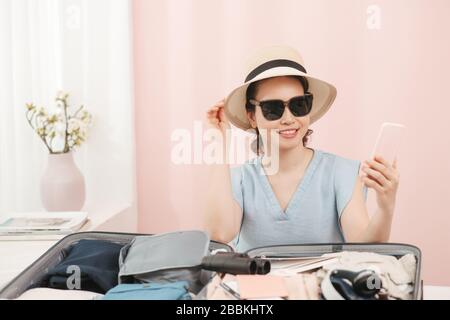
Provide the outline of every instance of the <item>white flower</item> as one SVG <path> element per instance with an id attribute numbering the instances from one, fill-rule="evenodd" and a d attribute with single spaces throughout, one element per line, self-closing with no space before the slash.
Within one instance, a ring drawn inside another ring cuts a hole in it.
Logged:
<path id="1" fill-rule="evenodd" d="M 28 111 L 32 111 L 36 109 L 36 106 L 32 103 L 28 103 L 27 102 L 26 107 Z"/>
<path id="2" fill-rule="evenodd" d="M 51 153 L 55 152 L 54 144 L 59 145 L 62 141 L 62 146 L 61 151 L 66 152 L 74 147 L 80 146 L 87 139 L 87 129 L 92 125 L 92 115 L 87 111 L 83 110 L 83 106 L 80 106 L 78 110 L 72 116 L 69 110 L 68 100 L 69 94 L 60 90 L 56 97 L 56 108 L 54 107 L 49 112 L 44 108 L 38 108 L 32 103 L 25 104 L 26 110 L 26 116 L 30 125 L 42 139 Z"/>
<path id="3" fill-rule="evenodd" d="M 61 137 L 63 137 L 65 134 L 65 124 L 61 122 L 57 122 L 59 123 L 56 123 L 54 127 L 57 135 Z"/>
<path id="4" fill-rule="evenodd" d="M 39 108 L 38 112 L 38 116 L 42 117 L 46 117 L 47 115 L 47 113 L 45 109 L 41 107 L 42 108 Z"/>
<path id="5" fill-rule="evenodd" d="M 80 121 L 76 118 L 70 118 L 68 124 L 68 132 L 70 133 L 74 131 L 76 131 L 80 129 Z"/>
<path id="6" fill-rule="evenodd" d="M 62 119 L 64 116 L 63 104 L 60 102 L 59 101 L 56 105 L 55 111 L 54 114 L 55 114 Z"/>
<path id="7" fill-rule="evenodd" d="M 69 95 L 70 94 L 63 92 L 65 91 L 59 91 L 57 94 L 56 100 L 67 100 L 67 99 Z"/>
<path id="8" fill-rule="evenodd" d="M 36 131 L 38 135 L 42 137 L 45 136 L 45 129 L 43 128 L 37 128 Z"/>
<path id="9" fill-rule="evenodd" d="M 58 116 L 56 114 L 52 114 L 52 115 L 47 116 L 46 121 L 50 124 L 54 124 L 60 120 Z"/>

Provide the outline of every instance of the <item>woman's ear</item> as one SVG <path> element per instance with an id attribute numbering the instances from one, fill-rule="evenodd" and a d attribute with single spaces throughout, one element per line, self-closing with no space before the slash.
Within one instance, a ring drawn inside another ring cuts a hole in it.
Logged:
<path id="1" fill-rule="evenodd" d="M 255 114 L 254 112 L 247 112 L 247 116 L 250 123 L 251 127 L 255 129 L 257 127 L 256 123 Z"/>

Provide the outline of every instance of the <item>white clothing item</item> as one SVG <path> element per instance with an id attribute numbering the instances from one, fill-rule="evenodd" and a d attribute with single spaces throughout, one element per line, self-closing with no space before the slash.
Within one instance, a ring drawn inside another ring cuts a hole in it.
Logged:
<path id="1" fill-rule="evenodd" d="M 392 256 L 368 252 L 355 252 L 345 251 L 343 252 L 330 254 L 330 256 L 337 257 L 338 262 L 325 265 L 319 274 L 322 279 L 328 271 L 335 269 L 343 269 L 352 271 L 371 270 L 375 271 L 380 277 L 382 282 L 382 286 L 388 293 L 391 297 L 399 299 L 410 299 L 414 288 L 413 284 L 415 276 L 416 262 L 414 255 L 410 254 L 405 255 L 399 259 Z"/>
<path id="2" fill-rule="evenodd" d="M 24 292 L 21 296 L 15 299 L 18 300 L 97 300 L 104 295 L 94 292 L 79 290 L 66 290 L 47 288 L 34 288 Z"/>

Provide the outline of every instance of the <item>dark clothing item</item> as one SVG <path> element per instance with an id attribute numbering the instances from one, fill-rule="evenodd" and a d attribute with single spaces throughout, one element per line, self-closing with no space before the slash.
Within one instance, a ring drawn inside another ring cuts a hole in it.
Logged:
<path id="1" fill-rule="evenodd" d="M 131 284 L 121 284 L 107 292 L 103 299 L 104 300 L 191 300 L 191 297 L 188 292 L 187 289 L 189 285 L 187 281 L 178 281 L 180 282 L 164 283 L 165 284 L 159 283 Z"/>
<path id="2" fill-rule="evenodd" d="M 76 284 L 74 279 L 79 269 L 80 281 L 81 287 L 75 289 L 97 292 L 103 294 L 118 284 L 119 262 L 119 257 L 120 251 L 123 245 L 106 241 L 94 240 L 80 240 L 78 243 L 70 247 L 66 252 L 66 257 L 60 264 L 49 270 L 46 279 L 46 286 L 50 288 L 61 289 L 74 289 L 68 286 Z"/>

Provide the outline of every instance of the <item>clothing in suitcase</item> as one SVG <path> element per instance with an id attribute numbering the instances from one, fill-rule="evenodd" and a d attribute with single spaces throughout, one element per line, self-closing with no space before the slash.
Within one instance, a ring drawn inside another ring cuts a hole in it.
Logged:
<path id="1" fill-rule="evenodd" d="M 159 273 L 158 284 L 147 283 L 131 283 L 126 279 L 134 272 L 126 273 L 137 266 L 130 263 L 131 268 L 121 269 L 122 273 L 119 277 L 119 262 L 116 268 L 117 275 L 109 276 L 107 271 L 102 274 L 103 280 L 99 281 L 94 270 L 91 275 L 87 272 L 86 276 L 96 280 L 92 287 L 80 289 L 87 289 L 98 292 L 97 299 L 104 299 L 109 287 L 114 290 L 105 298 L 114 299 L 207 299 L 212 298 L 208 288 L 220 286 L 220 281 L 216 280 L 220 272 L 198 272 L 198 267 L 181 269 L 175 271 L 186 271 L 189 277 L 182 274 L 187 283 L 175 281 L 172 277 L 165 283 L 161 282 L 165 276 L 173 277 L 173 269 L 168 273 Z M 3 288 L 0 292 L 0 298 L 9 299 L 15 299 L 19 297 L 30 289 L 37 290 L 51 282 L 57 285 L 67 280 L 59 274 L 54 274 L 55 266 L 61 265 L 66 257 L 66 249 L 80 243 L 94 241 L 103 241 L 110 244 L 105 252 L 102 252 L 102 264 L 109 259 L 114 260 L 122 254 L 128 253 L 131 244 L 135 243 L 145 235 L 101 232 L 83 232 L 70 235 L 61 240 L 51 248 L 36 261 Z M 262 259 L 270 261 L 274 267 L 277 260 L 319 257 L 330 255 L 367 254 L 380 255 L 397 259 L 407 256 L 412 257 L 415 264 L 412 276 L 412 282 L 411 292 L 407 299 L 418 299 L 422 297 L 420 276 L 421 268 L 421 251 L 416 247 L 411 245 L 390 243 L 384 244 L 342 243 L 344 244 L 311 244 L 271 246 L 251 249 L 244 253 L 250 258 Z M 325 278 L 334 284 L 329 286 L 321 285 L 323 290 L 333 289 L 339 278 L 336 270 L 329 270 L 325 267 L 317 271 L 322 282 Z M 233 249 L 228 245 L 208 240 L 208 247 L 204 254 L 209 256 L 223 252 L 233 253 Z M 352 293 L 338 292 L 336 298 L 352 298 Z M 228 298 L 233 294 L 232 288 L 226 293 L 222 293 L 216 296 L 223 299 Z M 325 296 L 315 292 L 313 295 L 323 299 L 333 299 L 333 295 L 329 293 Z M 312 298 L 310 294 L 299 294 L 291 298 L 295 299 Z M 297 278 L 307 282 L 314 279 L 309 275 L 302 275 Z M 139 273 L 135 280 L 145 279 L 150 273 Z M 264 280 L 273 280 L 274 287 L 278 283 L 276 277 L 268 275 Z M 253 276 L 240 275 L 242 285 Z M 61 295 L 62 299 L 71 299 L 68 292 L 64 292 L 65 296 Z M 141 256 L 138 250 L 135 255 L 129 255 L 130 259 Z M 80 262 L 79 255 L 75 255 L 73 261 Z M 350 270 L 337 270 L 344 274 L 349 274 Z M 98 255 L 94 254 L 88 259 L 99 259 Z M 119 278 L 126 280 L 124 284 L 118 284 Z M 197 255 L 202 254 L 203 250 L 197 250 Z M 234 298 L 243 298 L 238 295 L 234 293 Z M 48 275 L 53 272 L 50 282 Z M 183 292 L 184 287 L 190 296 Z M 115 271 L 107 265 L 111 272 Z"/>
<path id="2" fill-rule="evenodd" d="M 422 299 L 421 262 L 421 252 L 417 247 L 405 244 L 385 243 L 346 243 L 344 244 L 313 244 L 291 245 L 277 245 L 251 249 L 245 252 L 250 258 L 265 259 L 271 262 L 273 268 L 266 276 L 254 275 L 232 275 L 223 273 L 217 276 L 197 295 L 197 299 L 329 299 L 337 300 L 350 299 Z M 279 268 L 280 262 L 283 268 Z"/>
<path id="3" fill-rule="evenodd" d="M 81 289 L 69 291 L 83 291 L 83 296 L 87 296 L 87 292 L 97 293 L 97 299 L 102 299 L 104 294 L 117 286 L 120 282 L 134 284 L 139 282 L 128 278 L 133 265 L 129 264 L 127 269 L 120 270 L 121 254 L 127 253 L 130 244 L 137 240 L 150 236 L 156 238 L 164 235 L 153 235 L 99 232 L 82 232 L 69 235 L 62 239 L 0 290 L 0 299 L 15 299 L 31 289 L 40 289 L 39 294 L 43 295 L 43 289 L 46 289 L 49 296 L 57 296 L 60 289 Z M 198 267 L 192 268 L 168 269 L 166 275 L 174 277 L 179 273 L 181 280 L 191 280 L 186 287 L 187 291 L 194 295 L 209 281 L 212 272 L 199 272 Z M 208 240 L 208 247 L 204 254 L 210 254 L 219 251 L 229 252 L 233 249 L 228 245 Z M 143 298 L 153 297 L 158 298 L 158 290 L 146 290 L 145 281 L 141 281 L 144 287 L 139 290 Z M 167 293 L 175 288 L 159 285 L 161 297 L 168 297 Z M 129 297 L 139 289 L 129 287 L 126 291 Z M 71 278 L 79 271 L 81 285 Z M 201 231 L 184 231 L 176 233 L 184 234 L 188 233 L 201 235 Z M 61 299 L 71 299 L 65 291 Z M 154 274 L 161 279 L 164 270 Z M 113 295 L 117 296 L 117 289 Z M 122 270 L 124 274 L 119 274 Z"/>

